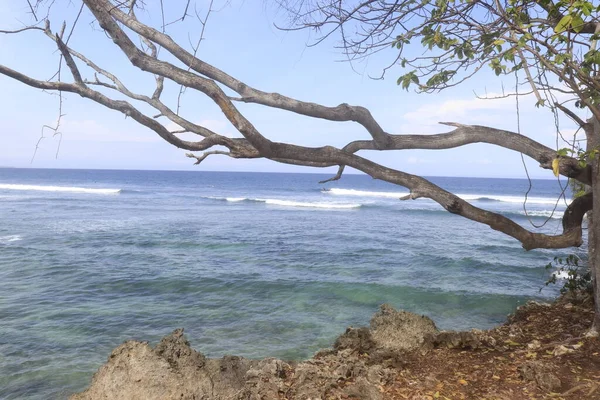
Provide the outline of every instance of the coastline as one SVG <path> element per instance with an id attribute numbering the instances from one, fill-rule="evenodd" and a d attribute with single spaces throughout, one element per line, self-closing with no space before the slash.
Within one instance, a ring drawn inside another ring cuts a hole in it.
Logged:
<path id="1" fill-rule="evenodd" d="M 349 176 L 322 191 L 316 176 L 300 174 L 228 174 L 163 172 L 2 170 L 4 189 L 0 188 L 0 213 L 6 217 L 0 233 L 3 301 L 0 310 L 4 317 L 0 332 L 3 341 L 0 397 L 36 399 L 63 398 L 86 387 L 93 372 L 106 360 L 106 356 L 125 339 L 150 340 L 153 345 L 176 327 L 184 327 L 192 345 L 210 358 L 233 354 L 250 358 L 275 357 L 285 360 L 307 360 L 320 348 L 329 347 L 347 326 L 364 326 L 383 302 L 432 318 L 441 329 L 488 329 L 504 322 L 507 314 L 530 299 L 552 301 L 559 289 L 552 285 L 539 292 L 550 271 L 544 267 L 552 257 L 563 252 L 545 250 L 526 252 L 513 240 L 489 228 L 455 216 L 430 201 L 398 202 L 403 190 L 362 176 Z M 517 223 L 528 224 L 520 203 L 523 182 L 509 180 L 439 179 L 444 186 L 473 200 L 475 204 L 513 218 Z M 530 193 L 528 211 L 541 224 L 553 210 L 557 188 L 555 183 L 536 181 L 536 193 Z M 550 235 L 561 220 L 553 217 L 542 230 Z"/>
<path id="2" fill-rule="evenodd" d="M 335 342 L 332 348 L 319 351 L 310 359 L 300 362 L 288 362 L 273 358 L 254 360 L 233 356 L 210 360 L 192 348 L 179 328 L 152 347 L 146 342 L 129 341 L 117 347 L 94 376 L 91 384 L 86 391 L 72 396 L 72 400 L 119 399 L 367 399 L 512 399 L 575 398 L 600 399 L 600 339 L 583 337 L 593 315 L 591 297 L 583 295 L 559 297 L 553 304 L 530 302 L 520 308 L 501 326 L 486 331 L 474 330 L 463 332 L 439 331 L 429 318 L 383 306 L 373 317 L 369 328 L 349 328 Z"/>

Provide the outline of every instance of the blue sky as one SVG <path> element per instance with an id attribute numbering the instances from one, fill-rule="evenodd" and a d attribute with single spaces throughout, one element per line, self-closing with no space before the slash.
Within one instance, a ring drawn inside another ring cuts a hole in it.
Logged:
<path id="1" fill-rule="evenodd" d="M 305 46 L 311 39 L 310 32 L 282 32 L 273 23 L 284 23 L 285 19 L 276 8 L 257 2 L 233 0 L 211 15 L 199 53 L 201 58 L 257 88 L 327 105 L 336 105 L 344 102 L 367 107 L 387 132 L 398 134 L 419 133 L 428 134 L 449 131 L 437 121 L 448 121 L 489 126 L 516 131 L 515 99 L 481 100 L 474 95 L 501 93 L 502 87 L 511 88 L 514 78 L 503 83 L 487 70 L 459 87 L 435 95 L 406 92 L 396 85 L 396 79 L 402 72 L 400 68 L 390 70 L 385 80 L 370 80 L 369 75 L 377 75 L 395 54 L 391 49 L 354 66 L 355 72 L 335 47 L 335 40 L 329 40 L 315 47 Z M 58 112 L 58 97 L 26 86 L 1 75 L 0 84 L 3 95 L 0 99 L 0 166 L 55 168 L 93 168 L 134 169 L 324 172 L 326 171 L 279 164 L 268 160 L 238 160 L 217 156 L 209 157 L 201 166 L 194 166 L 184 153 L 161 140 L 156 134 L 115 112 L 73 95 L 66 95 L 63 106 L 62 141 L 56 158 L 59 140 L 51 137 L 43 140 L 33 162 L 32 156 L 43 125 L 55 125 Z M 470 145 L 459 149 L 436 151 L 405 151 L 363 153 L 370 158 L 405 172 L 431 176 L 526 177 L 519 154 L 489 145 Z M 368 134 L 356 124 L 322 121 L 260 106 L 242 104 L 239 109 L 270 139 L 312 146 L 328 144 L 342 146 L 353 139 L 368 138 Z M 91 25 L 90 16 L 84 16 L 69 44 L 120 77 L 133 89 L 150 95 L 154 89 L 152 76 L 134 70 L 106 36 Z M 55 73 L 58 57 L 52 42 L 40 32 L 29 32 L 21 35 L 0 35 L 0 63 L 40 79 L 47 79 Z M 551 147 L 556 147 L 556 132 L 551 112 L 534 108 L 534 98 L 524 98 L 521 103 L 521 129 L 523 133 Z M 238 136 L 214 104 L 200 95 L 189 91 L 185 94 L 182 112 L 189 119 L 222 133 Z M 21 28 L 29 19 L 26 1 L 0 0 L 0 28 Z M 80 2 L 59 0 L 52 11 L 54 30 L 58 30 L 63 19 L 72 21 Z M 194 41 L 200 30 L 199 23 L 190 17 L 186 23 L 170 27 L 168 33 L 187 47 L 189 33 Z M 532 177 L 552 178 L 551 172 L 540 168 L 530 159 L 527 163 Z M 162 99 L 174 106 L 179 87 L 169 86 Z M 168 2 L 167 17 L 178 15 L 181 2 Z M 573 127 L 564 117 L 562 128 L 565 135 L 573 135 Z M 149 15 L 140 15 L 146 19 L 159 15 L 149 8 Z M 204 11 L 206 4 L 204 0 L 197 2 L 200 12 Z"/>

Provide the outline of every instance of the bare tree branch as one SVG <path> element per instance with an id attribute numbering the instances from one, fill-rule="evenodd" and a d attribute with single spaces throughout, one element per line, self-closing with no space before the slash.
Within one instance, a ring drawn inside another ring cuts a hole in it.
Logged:
<path id="1" fill-rule="evenodd" d="M 332 181 L 336 181 L 340 179 L 341 178 L 345 168 L 345 165 L 340 165 L 338 171 L 334 177 L 324 180 L 323 180 L 318 183 L 322 184 L 327 183 Z"/>
<path id="2" fill-rule="evenodd" d="M 589 198 L 572 203 L 563 219 L 563 232 L 557 236 L 531 232 L 505 216 L 479 208 L 423 178 L 378 164 L 358 154 L 362 150 L 447 149 L 473 143 L 487 143 L 520 152 L 538 161 L 543 168 L 552 168 L 552 162 L 557 156 L 555 151 L 520 134 L 487 127 L 464 125 L 451 122 L 443 123 L 456 128 L 451 132 L 435 135 L 393 135 L 386 132 L 366 108 L 344 104 L 334 107 L 329 107 L 255 89 L 198 58 L 196 53 L 186 51 L 163 32 L 141 23 L 132 11 L 135 1 L 116 4 L 107 0 L 83 0 L 101 27 L 137 70 L 154 74 L 157 84 L 151 96 L 131 92 L 116 75 L 101 67 L 82 54 L 70 48 L 62 40 L 62 35 L 46 34 L 55 41 L 73 76 L 74 83 L 37 80 L 0 64 L 0 73 L 39 89 L 74 93 L 121 113 L 153 131 L 166 141 L 176 147 L 201 154 L 187 153 L 198 164 L 211 155 L 226 155 L 233 158 L 264 158 L 288 164 L 321 167 L 339 166 L 336 176 L 323 182 L 340 179 L 346 165 L 379 179 L 408 188 L 411 194 L 405 199 L 426 198 L 432 199 L 450 212 L 487 225 L 520 241 L 525 249 L 579 246 L 582 242 L 582 219 L 589 206 Z M 263 135 L 234 104 L 234 101 L 252 103 L 331 121 L 354 121 L 363 126 L 370 135 L 371 139 L 350 142 L 341 149 L 332 146 L 310 147 L 272 141 Z M 211 99 L 243 138 L 231 138 L 214 132 L 195 123 L 173 111 L 160 100 L 165 80 L 201 93 Z M 560 157 L 560 173 L 585 183 L 590 181 L 590 168 L 581 168 L 574 158 Z M 104 88 L 105 93 L 114 91 L 130 99 L 150 106 L 159 112 L 156 118 L 145 114 L 128 101 L 113 99 L 108 95 L 92 89 L 93 85 Z M 159 58 L 157 49 L 159 45 L 184 64 L 185 69 Z M 73 58 L 78 59 L 93 72 L 95 80 L 84 80 Z M 183 128 L 170 131 L 158 121 L 157 117 L 165 117 Z M 198 141 L 185 141 L 175 135 L 186 131 L 193 132 L 202 138 Z M 140 36 L 143 49 L 137 47 L 128 35 L 129 30 Z M 220 85 L 235 91 L 240 97 L 233 98 L 226 94 Z"/>

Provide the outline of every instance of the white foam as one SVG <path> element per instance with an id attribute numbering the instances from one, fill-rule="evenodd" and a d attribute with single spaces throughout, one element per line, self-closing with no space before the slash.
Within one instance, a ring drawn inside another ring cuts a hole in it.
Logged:
<path id="1" fill-rule="evenodd" d="M 208 197 L 203 197 L 203 198 L 215 200 L 231 202 L 238 202 L 250 200 L 252 200 L 244 197 L 224 197 L 210 196 L 206 196 Z"/>
<path id="2" fill-rule="evenodd" d="M 6 243 L 18 241 L 22 240 L 22 236 L 20 235 L 7 235 L 9 236 L 4 236 L 0 237 L 0 243 Z"/>
<path id="3" fill-rule="evenodd" d="M 569 270 L 559 270 L 555 272 L 554 271 L 553 274 L 557 279 L 567 279 L 571 276 L 569 274 Z"/>
<path id="4" fill-rule="evenodd" d="M 0 190 L 8 190 L 31 191 L 58 192 L 80 193 L 97 194 L 120 194 L 121 189 L 90 188 L 58 186 L 33 185 L 11 184 L 0 184 Z"/>
<path id="5" fill-rule="evenodd" d="M 507 196 L 488 194 L 458 194 L 456 195 L 464 200 L 471 201 L 476 201 L 480 200 L 483 201 L 487 200 L 503 202 L 510 203 L 515 203 L 522 204 L 526 201 L 524 196 Z M 559 198 L 530 197 L 527 197 L 526 204 L 539 204 L 552 205 L 556 204 L 558 199 Z M 564 204 L 563 200 L 557 202 L 560 203 Z"/>
<path id="6" fill-rule="evenodd" d="M 361 207 L 361 204 L 343 204 L 339 203 L 317 202 L 304 202 L 284 200 L 274 199 L 255 199 L 254 201 L 264 202 L 270 205 L 275 205 L 289 207 L 303 207 L 312 208 L 335 209 L 350 209 L 357 208 Z"/>
<path id="7" fill-rule="evenodd" d="M 520 214 L 525 215 L 527 215 L 533 217 L 543 217 L 556 219 L 560 219 L 563 217 L 564 213 L 563 211 L 556 211 L 552 212 L 551 210 L 538 210 L 536 211 L 527 211 L 527 213 L 524 212 L 526 211 L 521 211 Z"/>
<path id="8" fill-rule="evenodd" d="M 324 191 L 324 193 L 335 195 L 350 196 L 373 197 L 390 198 L 399 198 L 407 195 L 410 193 L 406 192 L 366 191 L 353 189 L 332 188 Z M 467 201 L 495 201 L 511 203 L 517 203 L 522 204 L 525 200 L 525 196 L 507 196 L 491 194 L 457 194 L 457 196 Z M 553 205 L 557 203 L 557 198 L 531 197 L 527 197 L 527 204 L 540 204 Z"/>
<path id="9" fill-rule="evenodd" d="M 241 197 L 207 197 L 205 198 L 216 200 L 231 202 L 241 202 L 243 201 L 265 203 L 266 204 L 287 207 L 300 207 L 311 208 L 334 209 L 349 209 L 361 207 L 361 204 L 355 203 L 343 203 L 323 202 L 293 201 L 295 200 L 273 199 L 251 198 Z"/>

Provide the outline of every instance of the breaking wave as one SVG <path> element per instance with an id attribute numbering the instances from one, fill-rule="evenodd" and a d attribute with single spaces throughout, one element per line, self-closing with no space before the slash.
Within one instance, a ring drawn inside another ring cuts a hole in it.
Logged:
<path id="1" fill-rule="evenodd" d="M 558 270 L 552 273 L 556 278 L 556 279 L 565 280 L 570 278 L 571 276 L 568 269 L 564 270 Z"/>
<path id="2" fill-rule="evenodd" d="M 342 203 L 320 202 L 301 201 L 277 199 L 243 198 L 245 197 L 209 197 L 210 199 L 231 202 L 256 202 L 285 207 L 300 207 L 309 208 L 332 209 L 349 209 L 360 208 L 363 204 L 355 203 Z"/>
<path id="3" fill-rule="evenodd" d="M 517 196 L 490 195 L 464 194 L 458 194 L 459 197 L 465 200 L 470 201 L 486 201 L 510 203 L 522 204 L 525 200 L 525 197 Z M 532 197 L 528 197 L 526 203 L 529 204 L 536 204 L 553 205 L 557 203 L 557 198 Z"/>
<path id="4" fill-rule="evenodd" d="M 551 210 L 537 210 L 535 211 L 527 211 L 527 214 L 523 211 L 520 212 L 521 215 L 527 215 L 531 217 L 540 217 L 556 219 L 560 219 L 563 217 L 564 213 L 563 211 L 556 211 L 552 212 Z"/>
<path id="5" fill-rule="evenodd" d="M 367 191 L 352 189 L 332 188 L 330 189 L 324 189 L 323 193 L 341 196 L 377 197 L 384 198 L 399 198 L 408 195 L 408 192 L 393 192 L 371 191 Z M 487 194 L 457 194 L 458 197 L 468 201 L 489 202 L 522 203 L 524 202 L 525 198 L 520 196 L 510 196 Z M 557 200 L 556 198 L 535 197 L 527 197 L 527 204 L 541 204 L 552 205 L 556 204 Z"/>
<path id="6" fill-rule="evenodd" d="M 9 235 L 5 236 L 0 236 L 0 244 L 6 244 L 8 243 L 22 240 L 22 236 L 20 235 Z"/>
<path id="7" fill-rule="evenodd" d="M 95 188 L 68 187 L 62 186 L 29 185 L 17 184 L 0 184 L 0 190 L 34 191 L 53 192 L 81 193 L 96 194 L 117 194 L 121 193 L 121 189 Z"/>
<path id="8" fill-rule="evenodd" d="M 266 204 L 283 206 L 294 207 L 324 208 L 327 209 L 346 209 L 359 208 L 363 205 L 359 204 L 342 204 L 338 203 L 316 202 L 303 202 L 283 200 L 271 199 L 257 199 L 253 201 L 265 202 Z"/>

